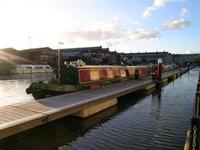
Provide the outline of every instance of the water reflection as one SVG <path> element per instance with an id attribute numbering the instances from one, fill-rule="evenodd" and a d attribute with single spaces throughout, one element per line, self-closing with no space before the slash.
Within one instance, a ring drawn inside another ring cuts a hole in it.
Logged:
<path id="1" fill-rule="evenodd" d="M 118 114 L 108 121 L 95 128 L 92 129 L 84 135 L 65 145 L 65 149 L 79 149 L 81 146 L 81 149 L 91 149 L 95 150 L 108 149 L 143 149 L 141 150 L 150 149 L 154 150 L 157 149 L 173 149 L 171 150 L 183 149 L 184 142 L 187 129 L 189 125 L 192 109 L 192 105 L 194 98 L 197 79 L 198 71 L 192 70 L 189 75 L 187 74 L 183 75 L 181 79 L 178 79 L 170 83 L 166 86 L 145 97 L 121 113 Z M 135 100 L 134 96 L 128 100 L 130 101 Z"/>
<path id="2" fill-rule="evenodd" d="M 0 80 L 0 107 L 2 106 L 9 105 L 15 103 L 23 102 L 27 101 L 34 100 L 33 96 L 31 95 L 26 94 L 26 88 L 28 88 L 31 83 L 35 81 L 46 80 L 48 80 L 52 78 L 52 74 L 43 73 L 39 73 L 37 74 L 21 74 L 13 75 L 5 77 L 1 77 Z"/>
<path id="3" fill-rule="evenodd" d="M 157 87 L 153 93 L 152 91 L 152 103 L 153 107 L 152 105 L 152 111 L 156 111 L 152 113 L 155 119 L 155 120 L 159 121 L 160 120 L 161 106 L 162 94 L 161 96 L 162 88 L 161 86 L 157 86 Z"/>
<path id="4" fill-rule="evenodd" d="M 86 119 L 85 120 L 70 116 L 50 123 L 24 132 L 0 141 L 0 144 L 1 150 L 12 150 L 10 149 L 19 150 L 25 149 L 34 150 L 51 150 L 56 149 L 61 145 L 65 145 L 65 143 L 70 142 L 76 138 L 77 138 L 85 133 L 94 126 L 97 125 L 97 126 L 106 121 L 117 112 L 117 106 L 114 106 L 114 107 L 107 109 L 104 111 Z"/>
<path id="5" fill-rule="evenodd" d="M 145 97 L 145 94 L 138 92 L 139 93 L 132 94 L 119 98 L 119 105 L 116 105 L 101 112 L 86 119 L 80 119 L 75 117 L 69 116 L 54 122 L 50 122 L 50 123 L 24 132 L 5 139 L 1 141 L 0 140 L 0 144 L 1 150 L 9 150 L 13 149 L 18 150 L 26 149 L 33 150 L 54 150 L 56 149 L 61 150 L 65 149 L 69 146 L 64 144 L 69 143 L 73 141 L 73 140 L 82 136 L 86 133 L 91 129 L 100 127 L 101 125 L 102 124 L 110 120 L 116 115 L 120 114 L 128 108 L 135 104 L 139 101 L 144 97 Z M 134 101 L 130 101 L 127 99 L 133 98 L 134 96 Z"/>
<path id="6" fill-rule="evenodd" d="M 36 150 L 49 150 L 86 149 L 98 150 L 105 149 L 126 149 L 144 149 L 142 150 L 151 149 L 153 150 L 158 149 L 183 149 L 183 146 L 187 129 L 189 125 L 193 102 L 195 93 L 198 71 L 193 70 L 188 74 L 183 75 L 181 79 L 178 79 L 164 87 L 158 89 L 148 94 L 136 93 L 128 95 L 119 99 L 119 104 L 116 106 L 95 115 L 84 120 L 73 117 L 67 117 L 45 125 L 35 128 L 0 141 L 0 146 L 2 150 L 8 150 L 12 149 L 19 150 L 23 149 Z"/>

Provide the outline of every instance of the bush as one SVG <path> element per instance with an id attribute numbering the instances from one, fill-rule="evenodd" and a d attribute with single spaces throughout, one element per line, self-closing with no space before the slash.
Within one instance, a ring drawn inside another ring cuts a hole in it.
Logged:
<path id="1" fill-rule="evenodd" d="M 4 63 L 5 64 L 0 64 L 0 75 L 9 75 L 11 71 L 13 68 L 14 67 L 10 64 Z"/>

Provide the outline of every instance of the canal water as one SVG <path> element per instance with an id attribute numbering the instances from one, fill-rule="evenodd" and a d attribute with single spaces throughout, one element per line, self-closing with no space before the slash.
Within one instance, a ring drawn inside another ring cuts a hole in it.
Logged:
<path id="1" fill-rule="evenodd" d="M 170 83 L 149 93 L 143 94 L 138 92 L 133 94 L 128 95 L 119 99 L 119 104 L 93 116 L 83 120 L 72 117 L 67 117 L 27 131 L 0 141 L 0 149 L 3 150 L 67 150 L 127 150 L 172 150 L 182 150 L 183 148 L 187 130 L 189 126 L 192 109 L 195 93 L 199 69 L 193 69 L 189 74 L 185 74 L 181 77 Z"/>
<path id="2" fill-rule="evenodd" d="M 51 79 L 52 75 L 51 73 L 39 73 L 37 74 L 20 74 L 8 76 L 0 77 L 0 107 L 12 104 L 28 101 L 34 100 L 33 96 L 31 95 L 26 94 L 26 90 L 32 82 L 37 81 L 43 80 L 44 81 Z"/>

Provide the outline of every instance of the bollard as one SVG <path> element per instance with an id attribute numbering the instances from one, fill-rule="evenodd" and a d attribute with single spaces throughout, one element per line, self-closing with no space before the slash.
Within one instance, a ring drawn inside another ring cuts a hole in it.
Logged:
<path id="1" fill-rule="evenodd" d="M 158 80 L 161 84 L 162 78 L 162 62 L 163 64 L 162 59 L 159 58 L 158 61 Z"/>

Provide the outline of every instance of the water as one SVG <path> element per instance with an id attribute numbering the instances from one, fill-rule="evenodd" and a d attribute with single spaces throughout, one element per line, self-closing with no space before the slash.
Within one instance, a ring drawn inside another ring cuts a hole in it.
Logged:
<path id="1" fill-rule="evenodd" d="M 161 91 L 154 92 L 152 95 L 147 96 L 137 103 L 124 111 L 118 114 L 108 121 L 92 129 L 83 136 L 78 138 L 62 147 L 59 149 L 79 149 L 81 146 L 81 149 L 101 150 L 112 149 L 116 150 L 119 149 L 139 149 L 143 150 L 150 149 L 154 150 L 161 149 L 168 149 L 172 150 L 183 149 L 183 147 L 187 129 L 189 125 L 189 120 L 191 116 L 192 107 L 196 86 L 195 84 L 197 79 L 196 76 L 196 72 L 192 71 L 190 75 L 186 75 L 165 87 L 161 89 Z M 134 96 L 129 98 L 129 101 L 134 100 Z"/>
<path id="2" fill-rule="evenodd" d="M 190 74 L 185 74 L 180 78 L 169 84 L 148 94 L 133 94 L 120 98 L 119 104 L 96 115 L 88 118 L 84 120 L 75 118 L 70 116 L 42 126 L 35 128 L 0 141 L 0 148 L 3 150 L 20 150 L 24 149 L 35 150 L 100 150 L 109 150 L 111 149 L 116 150 L 161 150 L 165 149 L 176 150 L 182 150 L 184 145 L 187 130 L 189 126 L 196 87 L 197 79 L 199 70 L 195 69 L 190 72 Z"/>
<path id="3" fill-rule="evenodd" d="M 33 96 L 30 94 L 26 94 L 26 90 L 32 82 L 42 80 L 47 80 L 51 78 L 52 76 L 52 74 L 40 73 L 42 74 L 19 74 L 14 76 L 1 77 L 0 80 L 0 107 L 12 104 L 17 103 L 34 100 Z"/>

